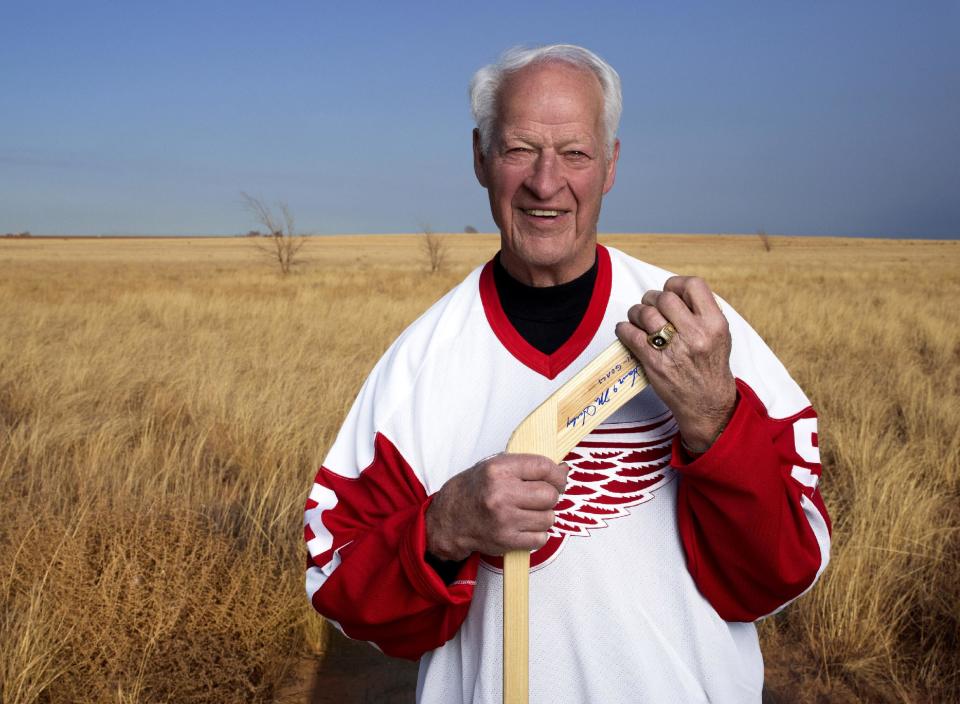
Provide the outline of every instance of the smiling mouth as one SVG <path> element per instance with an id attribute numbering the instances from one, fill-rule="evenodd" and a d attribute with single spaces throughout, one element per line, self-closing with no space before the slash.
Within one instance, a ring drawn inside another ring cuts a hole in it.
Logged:
<path id="1" fill-rule="evenodd" d="M 521 209 L 527 215 L 540 218 L 554 218 L 568 212 L 563 210 L 539 209 Z"/>

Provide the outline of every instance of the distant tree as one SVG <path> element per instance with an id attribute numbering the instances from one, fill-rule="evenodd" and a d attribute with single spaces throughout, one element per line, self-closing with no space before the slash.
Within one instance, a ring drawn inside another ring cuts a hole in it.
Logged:
<path id="1" fill-rule="evenodd" d="M 770 252 L 772 249 L 772 244 L 769 236 L 763 228 L 759 228 L 756 233 L 760 240 L 765 251 Z"/>
<path id="2" fill-rule="evenodd" d="M 270 244 L 257 243 L 258 247 L 277 263 L 283 275 L 289 274 L 295 264 L 299 263 L 298 253 L 305 243 L 304 236 L 296 234 L 294 220 L 286 203 L 280 203 L 276 205 L 280 215 L 274 213 L 273 209 L 266 205 L 262 199 L 242 192 L 241 196 L 245 207 L 266 230 L 264 237 L 270 238 Z M 255 231 L 251 231 L 247 236 L 253 236 Z"/>
<path id="3" fill-rule="evenodd" d="M 432 231 L 429 226 L 425 225 L 421 227 L 423 234 L 423 239 L 421 240 L 422 248 L 430 273 L 436 273 L 442 268 L 445 262 L 447 253 L 447 246 L 442 236 Z"/>
<path id="4" fill-rule="evenodd" d="M 243 236 L 248 237 L 255 237 L 257 238 L 262 236 L 262 233 L 258 230 L 250 230 Z"/>
<path id="5" fill-rule="evenodd" d="M 471 225 L 467 225 L 464 229 L 464 233 L 469 234 L 474 234 L 479 233 L 477 229 Z"/>
<path id="6" fill-rule="evenodd" d="M 28 238 L 32 236 L 29 231 L 23 231 L 18 233 L 6 233 L 3 237 L 10 238 Z"/>

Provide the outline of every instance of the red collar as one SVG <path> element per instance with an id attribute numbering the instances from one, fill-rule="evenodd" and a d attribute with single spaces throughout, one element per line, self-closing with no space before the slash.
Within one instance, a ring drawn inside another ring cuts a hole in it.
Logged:
<path id="1" fill-rule="evenodd" d="M 584 317 L 570 338 L 552 354 L 547 355 L 530 345 L 514 328 L 503 310 L 494 281 L 492 260 L 485 265 L 480 275 L 479 290 L 485 314 L 491 329 L 506 349 L 519 361 L 534 371 L 550 379 L 554 378 L 575 360 L 586 348 L 594 337 L 602 321 L 609 300 L 612 279 L 609 253 L 606 248 L 597 244 L 597 276 L 590 302 Z"/>

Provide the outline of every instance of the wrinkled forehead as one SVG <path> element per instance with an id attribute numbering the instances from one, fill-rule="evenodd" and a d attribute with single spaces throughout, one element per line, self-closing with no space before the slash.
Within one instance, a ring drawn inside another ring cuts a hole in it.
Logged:
<path id="1" fill-rule="evenodd" d="M 564 61 L 552 60 L 529 65 L 507 75 L 499 90 L 496 103 L 496 122 L 501 125 L 528 120 L 554 122 L 579 122 L 602 128 L 603 104 L 602 86 L 596 75 L 588 69 L 573 65 Z"/>

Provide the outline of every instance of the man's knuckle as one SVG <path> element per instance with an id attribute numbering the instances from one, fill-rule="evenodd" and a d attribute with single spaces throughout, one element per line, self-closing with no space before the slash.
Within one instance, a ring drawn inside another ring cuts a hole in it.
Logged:
<path id="1" fill-rule="evenodd" d="M 479 467 L 479 475 L 483 484 L 488 484 L 492 482 L 497 475 L 499 463 L 498 462 L 498 458 L 492 458 Z"/>
<path id="2" fill-rule="evenodd" d="M 544 502 L 544 488 L 540 486 L 530 486 L 526 497 L 527 507 L 534 509 L 540 508 Z"/>
<path id="3" fill-rule="evenodd" d="M 688 346 L 693 353 L 702 354 L 710 350 L 710 346 L 709 339 L 701 333 L 695 333 L 688 342 Z"/>
<path id="4" fill-rule="evenodd" d="M 536 455 L 536 464 L 538 469 L 542 470 L 545 474 L 550 472 L 554 468 L 555 464 L 552 460 L 542 455 Z"/>
<path id="5" fill-rule="evenodd" d="M 646 307 L 642 314 L 641 323 L 642 321 L 642 328 L 649 329 L 655 326 L 662 316 L 661 312 L 656 308 L 650 307 Z"/>
<path id="6" fill-rule="evenodd" d="M 677 310 L 679 306 L 684 306 L 683 300 L 674 292 L 670 291 L 671 292 L 665 292 L 659 301 L 659 309 L 664 312 L 675 311 Z"/>
<path id="7" fill-rule="evenodd" d="M 490 492 L 483 497 L 481 504 L 488 514 L 497 515 L 501 513 L 503 508 L 503 503 L 502 496 L 497 492 Z"/>

